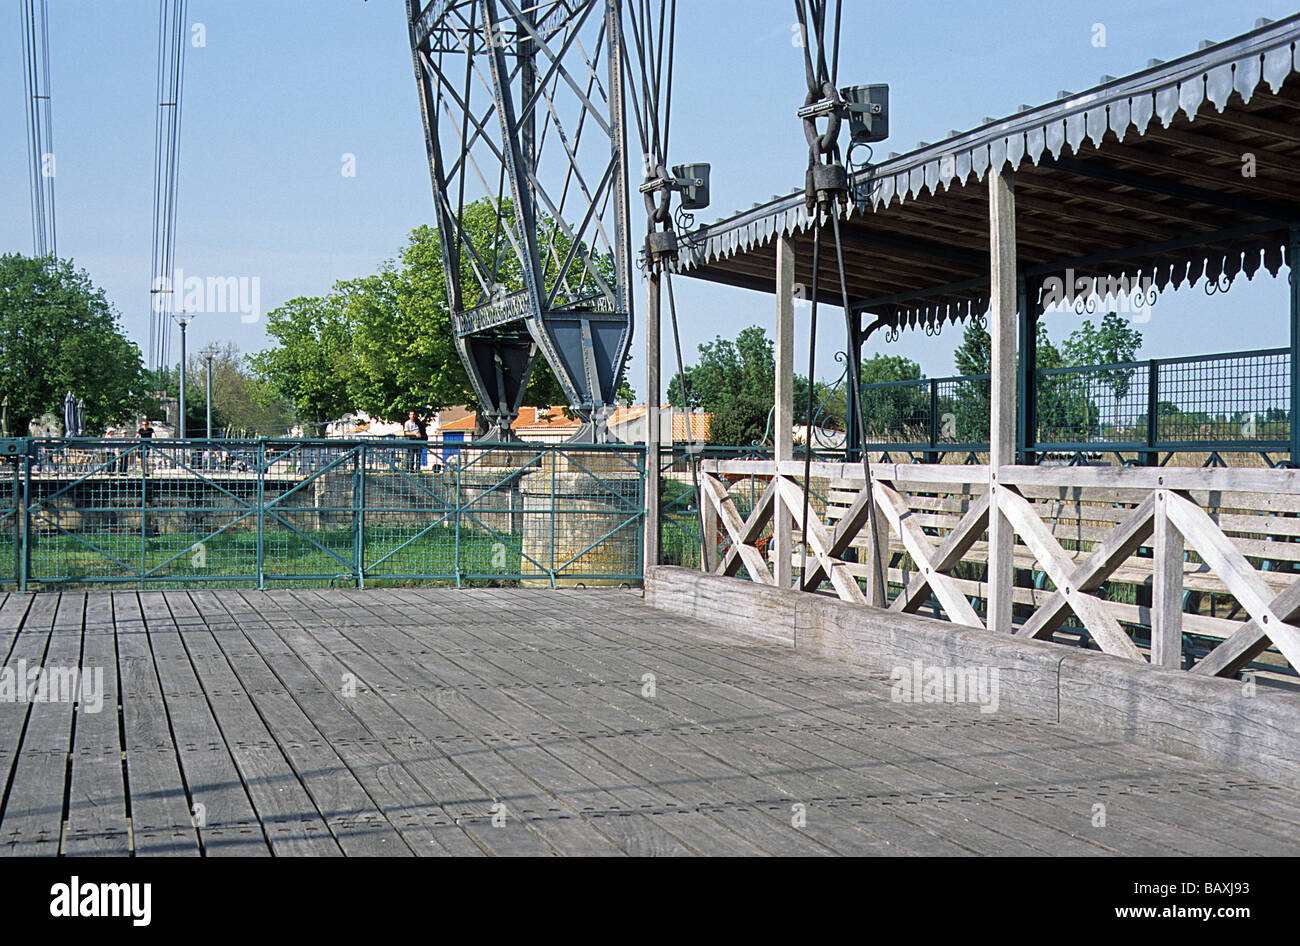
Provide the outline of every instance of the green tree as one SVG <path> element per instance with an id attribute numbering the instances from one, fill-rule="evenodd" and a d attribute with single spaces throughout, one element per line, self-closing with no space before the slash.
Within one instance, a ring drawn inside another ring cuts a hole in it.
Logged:
<path id="1" fill-rule="evenodd" d="M 355 406 L 378 418 L 397 419 L 414 409 L 422 423 L 428 421 L 433 410 L 476 402 L 476 395 L 457 352 L 437 231 L 425 225 L 416 229 L 396 261 L 385 265 L 378 274 L 341 284 L 336 288 L 355 330 L 353 341 L 356 363 L 349 390 Z M 567 400 L 548 363 L 538 357 L 523 400 L 529 406 L 551 406 Z M 485 203 L 467 210 L 466 219 L 482 256 L 490 248 L 496 213 Z M 508 250 L 497 263 L 497 281 L 508 293 L 523 288 L 517 260 Z M 466 299 L 473 299 L 475 286 L 461 286 Z"/>
<path id="2" fill-rule="evenodd" d="M 843 430 L 845 423 L 846 398 L 841 387 L 835 387 L 824 382 L 816 382 L 813 391 L 813 408 L 810 422 L 808 408 L 809 383 L 806 376 L 796 374 L 793 379 L 792 408 L 793 423 L 800 427 L 812 425 L 829 430 Z"/>
<path id="3" fill-rule="evenodd" d="M 963 380 L 956 385 L 955 394 L 941 396 L 939 410 L 944 420 L 940 428 L 940 439 L 965 443 L 985 442 L 989 435 L 990 384 L 985 379 Z M 981 321 L 972 319 L 967 324 L 960 344 L 954 352 L 954 362 L 958 374 L 964 378 L 989 374 L 991 362 L 991 338 Z"/>
<path id="4" fill-rule="evenodd" d="M 343 299 L 336 293 L 325 298 L 301 297 L 289 301 L 267 314 L 266 332 L 280 344 L 248 357 L 248 362 L 255 376 L 266 383 L 274 393 L 292 405 L 298 417 L 309 424 L 319 425 L 348 413 L 353 407 L 349 389 L 356 370 L 356 360 L 352 350 L 353 329 Z"/>
<path id="5" fill-rule="evenodd" d="M 1143 341 L 1140 333 L 1114 312 L 1106 314 L 1099 327 L 1086 320 L 1059 348 L 1050 341 L 1044 320 L 1037 322 L 1037 388 L 1038 440 L 1046 442 L 1057 441 L 1076 442 L 1099 435 L 1101 411 L 1096 399 L 1098 382 L 1108 388 L 1118 400 L 1128 393 L 1130 369 L 1115 369 L 1099 372 L 1060 372 L 1053 370 L 1130 362 Z M 989 392 L 988 381 L 963 381 L 958 385 L 956 401 L 941 406 L 941 410 L 951 405 L 958 419 L 957 437 L 967 442 L 987 439 Z M 954 355 L 955 366 L 961 375 L 978 375 L 990 372 L 991 340 L 986 329 L 972 321 Z"/>
<path id="6" fill-rule="evenodd" d="M 210 344 L 201 351 L 190 355 L 187 369 L 186 426 L 188 436 L 201 437 L 206 435 L 208 355 L 212 360 L 213 437 L 234 436 L 258 436 L 273 437 L 285 435 L 295 423 L 293 405 L 279 395 L 268 383 L 253 375 L 236 344 Z M 168 370 L 162 388 L 171 396 L 179 394 L 179 367 Z"/>
<path id="7" fill-rule="evenodd" d="M 710 443 L 727 445 L 747 445 L 761 441 L 767 428 L 768 416 L 774 402 L 775 366 L 773 342 L 761 327 L 752 326 L 741 330 L 734 341 L 718 336 L 712 341 L 699 344 L 696 364 L 685 369 L 686 387 L 690 397 L 689 409 L 700 408 L 712 415 L 710 426 Z M 669 402 L 679 409 L 684 407 L 682 378 L 675 374 L 668 386 Z"/>
<path id="8" fill-rule="evenodd" d="M 358 409 L 380 418 L 398 421 L 413 409 L 422 424 L 439 408 L 475 403 L 476 396 L 456 347 L 438 232 L 429 226 L 416 227 L 396 259 L 385 263 L 376 274 L 338 283 L 326 298 L 294 300 L 269 315 L 267 330 L 280 344 L 249 359 L 257 375 L 292 403 L 303 419 L 320 422 Z M 501 237 L 497 211 L 485 200 L 466 207 L 465 227 L 495 292 L 513 293 L 524 288 L 519 263 L 508 241 Z M 524 395 L 523 404 L 549 407 L 567 400 L 550 366 L 539 356 Z M 586 296 L 593 290 L 593 278 L 570 276 L 556 294 L 559 301 Z M 461 295 L 471 306 L 482 292 L 473 266 L 464 267 Z M 605 278 L 612 278 L 612 261 L 596 256 L 591 267 Z M 562 232 L 555 237 L 555 253 L 564 258 L 570 246 Z M 558 279 L 549 265 L 542 280 L 549 292 Z M 619 387 L 620 396 L 631 399 L 632 391 L 624 378 Z M 511 208 L 507 200 L 500 209 L 507 216 Z"/>
<path id="9" fill-rule="evenodd" d="M 1143 339 L 1140 330 L 1130 327 L 1129 321 L 1112 311 L 1103 317 L 1099 326 L 1094 326 L 1091 321 L 1085 319 L 1080 328 L 1071 333 L 1061 347 L 1062 353 L 1070 365 L 1100 365 L 1130 362 L 1135 358 Z"/>
<path id="10" fill-rule="evenodd" d="M 1067 363 L 1076 366 L 1103 365 L 1132 362 L 1142 344 L 1142 333 L 1130 326 L 1128 321 L 1112 311 L 1103 317 L 1099 326 L 1094 327 L 1091 320 L 1085 320 L 1080 328 L 1071 333 L 1062 346 L 1062 352 Z M 1127 393 L 1130 381 L 1130 369 L 1118 369 L 1103 373 L 1102 379 L 1112 391 L 1117 399 L 1123 399 Z"/>
<path id="11" fill-rule="evenodd" d="M 986 374 L 990 372 L 991 358 L 991 338 L 983 322 L 973 319 L 966 324 L 961 343 L 954 352 L 954 361 L 957 373 L 964 376 Z"/>
<path id="12" fill-rule="evenodd" d="M 108 425 L 129 420 L 148 405 L 146 377 L 139 348 L 121 332 L 119 315 L 85 270 L 75 269 L 71 261 L 7 254 L 0 257 L 0 393 L 9 398 L 11 434 L 25 435 L 30 419 L 50 410 L 62 418 L 62 401 L 67 390 L 86 401 L 86 433 L 98 434 Z"/>

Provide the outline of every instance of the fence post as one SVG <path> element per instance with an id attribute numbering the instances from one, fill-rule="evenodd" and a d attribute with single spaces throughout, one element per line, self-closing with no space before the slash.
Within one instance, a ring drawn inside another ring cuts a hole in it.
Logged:
<path id="1" fill-rule="evenodd" d="M 704 498 L 703 488 L 697 500 L 701 505 L 701 526 L 704 532 L 702 544 L 702 570 L 711 573 L 715 571 L 719 563 L 718 552 L 718 515 L 716 507 Z M 792 542 L 786 545 L 787 552 L 792 550 L 793 546 Z M 789 514 L 783 507 L 779 507 L 782 514 Z"/>
<path id="2" fill-rule="evenodd" d="M 1288 252 L 1290 287 L 1289 304 L 1290 345 L 1289 354 L 1290 359 L 1289 372 L 1290 387 L 1289 396 L 1289 426 L 1290 462 L 1293 467 L 1300 463 L 1300 224 L 1294 224 L 1290 227 Z"/>
<path id="3" fill-rule="evenodd" d="M 463 452 L 458 452 L 458 462 L 456 466 L 455 510 L 454 561 L 456 576 L 456 588 L 462 587 L 460 552 L 461 552 L 461 523 L 462 489 L 461 477 L 463 470 Z"/>
<path id="4" fill-rule="evenodd" d="M 365 521 L 366 446 L 364 442 L 358 445 L 355 458 L 356 466 L 356 481 L 354 489 L 355 510 L 354 523 L 354 557 L 356 572 L 356 585 L 358 589 L 364 589 L 364 553 L 365 541 L 364 537 Z"/>
<path id="5" fill-rule="evenodd" d="M 926 453 L 926 463 L 941 463 L 938 447 L 940 426 L 938 411 L 939 402 L 938 395 L 938 380 L 932 377 L 929 381 L 929 413 L 928 438 L 930 450 Z"/>
<path id="6" fill-rule="evenodd" d="M 637 501 L 639 505 L 641 530 L 635 555 L 636 573 L 639 579 L 644 583 L 645 572 L 644 557 L 644 530 L 647 526 L 645 499 L 645 470 L 647 465 L 648 451 L 643 450 L 636 454 L 638 460 L 637 464 L 639 475 L 637 482 L 638 492 Z"/>
<path id="7" fill-rule="evenodd" d="M 1182 614 L 1184 550 L 1185 545 L 1183 536 L 1173 525 L 1168 516 L 1167 490 L 1157 490 L 1153 544 L 1153 575 L 1151 615 L 1151 665 L 1178 670 L 1182 665 Z"/>
<path id="8" fill-rule="evenodd" d="M 556 507 L 557 499 L 556 487 L 557 457 L 556 452 L 553 448 L 550 452 L 551 460 L 550 483 L 550 508 L 549 512 L 550 526 L 549 559 L 549 574 L 550 586 L 553 590 L 556 586 L 556 523 L 557 511 Z"/>
<path id="9" fill-rule="evenodd" d="M 256 488 L 257 508 L 256 573 L 258 590 L 264 590 L 265 586 L 264 575 L 265 501 L 264 479 L 266 470 L 264 442 L 259 439 L 256 446 L 255 459 L 257 474 Z"/>
<path id="10" fill-rule="evenodd" d="M 1147 423 L 1146 441 L 1147 447 L 1143 463 L 1147 466 L 1159 466 L 1158 452 L 1155 447 L 1158 442 L 1158 407 L 1159 403 L 1158 394 L 1159 361 L 1155 359 L 1148 360 Z"/>
<path id="11" fill-rule="evenodd" d="M 18 586 L 20 592 L 26 592 L 28 575 L 30 570 L 29 521 L 29 501 L 31 481 L 30 474 L 30 454 L 25 454 L 21 459 L 22 466 L 21 481 L 15 483 L 16 493 L 21 486 L 21 494 L 18 498 L 16 513 L 20 515 L 19 522 L 20 538 L 20 555 L 17 572 Z M 19 480 L 19 474 L 16 467 L 15 478 Z"/>
<path id="12" fill-rule="evenodd" d="M 147 569 L 147 509 L 149 446 L 150 441 L 146 439 L 140 439 L 141 490 L 140 509 L 141 513 L 140 532 L 140 576 L 139 587 L 143 590 L 144 575 Z"/>

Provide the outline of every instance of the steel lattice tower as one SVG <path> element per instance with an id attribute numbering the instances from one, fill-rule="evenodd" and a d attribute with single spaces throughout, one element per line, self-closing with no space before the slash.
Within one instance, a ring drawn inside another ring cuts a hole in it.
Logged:
<path id="1" fill-rule="evenodd" d="M 519 0 L 408 0 L 408 21 L 435 199 L 436 222 L 457 345 L 494 436 L 507 436 L 539 352 L 552 367 L 574 411 L 598 423 L 613 399 L 630 343 L 632 325 L 627 146 L 624 113 L 624 48 L 621 0 L 556 0 L 530 3 Z"/>

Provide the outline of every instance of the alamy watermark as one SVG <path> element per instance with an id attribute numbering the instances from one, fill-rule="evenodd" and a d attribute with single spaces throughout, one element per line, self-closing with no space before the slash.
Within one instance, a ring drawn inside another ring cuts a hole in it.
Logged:
<path id="1" fill-rule="evenodd" d="M 1098 308 L 1107 305 L 1118 314 L 1131 314 L 1133 323 L 1145 323 L 1150 321 L 1152 308 L 1159 294 L 1153 277 L 1105 276 L 1076 275 L 1074 268 L 1066 269 L 1064 276 L 1052 276 L 1044 279 L 1042 304 L 1045 311 L 1070 309 L 1080 316 L 1096 312 Z"/>
<path id="2" fill-rule="evenodd" d="M 115 883 L 82 882 L 78 875 L 72 875 L 68 883 L 57 883 L 51 886 L 50 915 L 57 918 L 93 917 L 97 918 L 110 917 L 128 918 L 136 928 L 150 925 L 152 884 L 147 882 Z"/>
<path id="3" fill-rule="evenodd" d="M 157 276 L 152 283 L 153 310 L 159 313 L 167 310 L 165 295 L 174 294 L 172 311 L 190 314 L 221 313 L 238 313 L 243 324 L 257 323 L 261 318 L 260 276 L 186 276 L 182 269 L 177 268 L 173 276 Z"/>
<path id="4" fill-rule="evenodd" d="M 103 668 L 97 667 L 84 670 L 79 667 L 28 665 L 26 659 L 19 659 L 14 666 L 4 666 L 0 671 L 0 702 L 19 703 L 79 703 L 82 712 L 96 714 L 102 711 L 104 703 Z"/>
<path id="5" fill-rule="evenodd" d="M 909 664 L 893 667 L 890 676 L 892 681 L 891 698 L 894 702 L 909 703 L 974 703 L 979 705 L 981 714 L 997 713 L 1000 703 L 999 668 L 980 666 L 955 667 L 951 666 L 926 666 L 919 658 Z"/>

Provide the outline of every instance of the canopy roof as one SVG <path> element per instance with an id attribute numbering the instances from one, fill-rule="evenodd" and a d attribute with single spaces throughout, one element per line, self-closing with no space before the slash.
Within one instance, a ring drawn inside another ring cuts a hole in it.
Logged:
<path id="1" fill-rule="evenodd" d="M 1067 273 L 1151 281 L 1158 290 L 1206 280 L 1224 288 L 1242 272 L 1249 278 L 1262 266 L 1275 276 L 1288 257 L 1289 230 L 1300 218 L 1300 14 L 1275 23 L 1261 22 L 1249 33 L 1147 69 L 1018 113 L 888 159 L 852 175 L 857 203 L 842 219 L 850 305 L 892 327 L 934 326 L 986 312 L 989 280 L 988 198 L 985 178 L 991 168 L 1014 172 L 1018 266 L 1030 281 Z M 811 284 L 811 219 L 800 191 L 704 227 L 684 239 L 677 270 L 701 279 L 774 292 L 776 235 L 790 236 L 796 246 L 796 282 Z M 822 302 L 841 303 L 835 256 L 824 241 L 819 291 Z"/>

